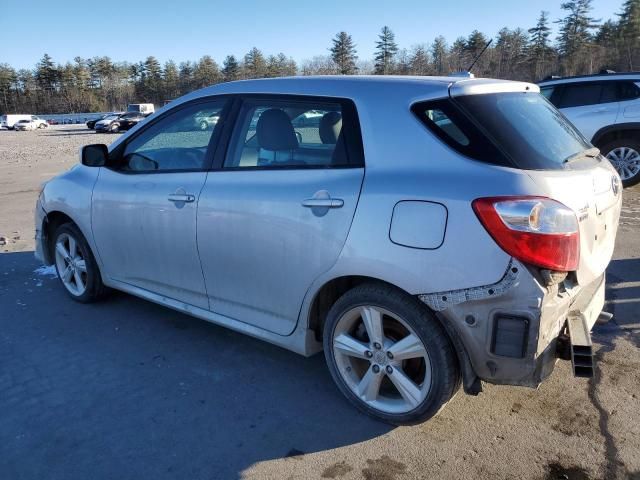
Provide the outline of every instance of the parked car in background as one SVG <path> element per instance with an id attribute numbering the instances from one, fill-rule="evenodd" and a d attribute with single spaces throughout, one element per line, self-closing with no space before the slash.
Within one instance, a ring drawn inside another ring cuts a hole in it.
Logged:
<path id="1" fill-rule="evenodd" d="M 45 120 L 41 119 L 36 116 L 31 116 L 31 119 L 26 119 L 20 120 L 14 124 L 14 129 L 23 131 L 28 130 L 34 130 L 39 129 L 46 128 L 50 125 Z"/>
<path id="2" fill-rule="evenodd" d="M 551 374 L 558 358 L 572 359 L 574 375 L 586 377 L 594 374 L 590 332 L 597 319 L 604 319 L 605 271 L 613 253 L 622 200 L 620 178 L 611 164 L 531 84 L 487 79 L 336 76 L 230 82 L 199 90 L 173 102 L 161 114 L 108 145 L 88 145 L 81 150 L 81 164 L 46 183 L 36 205 L 36 257 L 55 266 L 64 291 L 77 302 L 91 302 L 104 296 L 109 286 L 310 356 L 324 349 L 327 366 L 340 391 L 361 411 L 392 424 L 412 424 L 433 417 L 453 396 L 461 384 L 468 394 L 478 394 L 483 382 L 536 387 Z M 220 116 L 213 129 L 200 130 L 196 117 Z M 320 119 L 315 126 L 296 127 L 300 117 Z"/>
<path id="3" fill-rule="evenodd" d="M 107 117 L 120 115 L 123 113 L 121 112 L 112 112 L 105 114 L 100 117 L 99 118 L 90 120 L 86 122 L 87 127 L 92 130 L 95 129 L 95 124 L 99 121 L 107 118 Z"/>
<path id="4" fill-rule="evenodd" d="M 144 114 L 145 116 L 149 116 L 155 112 L 155 108 L 154 104 L 150 103 L 144 103 L 140 104 L 129 104 L 127 110 L 129 112 L 136 112 Z"/>
<path id="5" fill-rule="evenodd" d="M 632 73 L 621 73 L 607 72 L 602 74 L 551 79 L 539 83 L 541 91 L 585 136 L 595 146 L 610 160 L 620 175 L 624 186 L 628 187 L 640 183 L 640 72 Z"/>
<path id="6" fill-rule="evenodd" d="M 13 129 L 16 123 L 21 120 L 31 120 L 39 118 L 33 115 L 21 114 L 9 114 L 0 116 L 0 128 Z"/>
<path id="7" fill-rule="evenodd" d="M 205 130 L 214 127 L 217 123 L 219 119 L 219 115 L 217 113 L 210 115 L 204 115 L 195 117 L 194 120 L 201 130 Z"/>
<path id="8" fill-rule="evenodd" d="M 127 113 L 110 115 L 103 119 L 96 122 L 94 128 L 96 132 L 106 132 L 115 133 L 128 130 L 147 117 L 143 114 L 138 112 L 125 112 Z"/>

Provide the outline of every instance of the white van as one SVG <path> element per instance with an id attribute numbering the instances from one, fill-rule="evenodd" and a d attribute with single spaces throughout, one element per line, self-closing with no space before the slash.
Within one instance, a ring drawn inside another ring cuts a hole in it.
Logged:
<path id="1" fill-rule="evenodd" d="M 8 115 L 2 115 L 0 118 L 0 128 L 13 129 L 16 123 L 21 120 L 32 120 L 32 116 L 34 118 L 36 117 L 31 115 L 15 114 L 10 114 Z"/>
<path id="2" fill-rule="evenodd" d="M 144 114 L 145 116 L 149 116 L 155 112 L 155 108 L 154 104 L 150 103 L 143 103 L 139 104 L 129 104 L 127 110 L 129 112 L 138 112 Z"/>

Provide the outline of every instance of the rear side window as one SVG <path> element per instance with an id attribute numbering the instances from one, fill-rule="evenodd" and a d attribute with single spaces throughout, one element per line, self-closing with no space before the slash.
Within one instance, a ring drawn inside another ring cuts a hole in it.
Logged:
<path id="1" fill-rule="evenodd" d="M 622 82 L 617 82 L 619 86 L 618 90 L 619 92 L 619 99 L 622 101 L 627 100 L 631 100 L 640 97 L 640 87 L 635 83 L 631 81 L 624 81 Z"/>
<path id="2" fill-rule="evenodd" d="M 245 100 L 237 122 L 228 156 L 224 164 L 224 169 L 233 169 L 322 168 L 358 166 L 363 165 L 360 131 L 354 109 L 351 105 L 341 101 L 307 99 L 303 97 L 288 99 L 283 98 L 250 98 Z"/>
<path id="3" fill-rule="evenodd" d="M 584 138 L 566 119 L 561 113 L 542 96 L 536 93 L 497 93 L 491 94 L 472 95 L 416 104 L 412 108 L 413 112 L 435 134 L 453 148 L 469 157 L 488 163 L 510 166 L 523 169 L 540 170 L 564 169 L 566 165 L 565 160 L 591 147 Z M 435 110 L 441 110 L 454 125 L 456 129 L 433 120 L 429 113 Z M 467 145 L 463 138 L 469 139 Z M 457 130 L 465 137 L 460 137 Z"/>
<path id="4" fill-rule="evenodd" d="M 558 108 L 567 108 L 592 105 L 601 103 L 601 98 L 603 87 L 600 83 L 591 82 L 589 83 L 579 83 L 567 85 L 563 87 L 561 96 L 558 100 Z"/>

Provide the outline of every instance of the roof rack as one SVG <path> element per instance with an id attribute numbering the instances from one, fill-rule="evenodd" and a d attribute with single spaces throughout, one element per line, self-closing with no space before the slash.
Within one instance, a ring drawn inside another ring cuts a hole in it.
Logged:
<path id="1" fill-rule="evenodd" d="M 554 80 L 562 80 L 599 77 L 604 76 L 614 75 L 619 76 L 631 76 L 640 77 L 640 71 L 626 72 L 616 72 L 612 70 L 606 69 L 601 69 L 598 73 L 585 75 L 567 76 L 567 77 L 555 75 L 550 75 L 544 78 L 541 82 L 544 82 Z"/>

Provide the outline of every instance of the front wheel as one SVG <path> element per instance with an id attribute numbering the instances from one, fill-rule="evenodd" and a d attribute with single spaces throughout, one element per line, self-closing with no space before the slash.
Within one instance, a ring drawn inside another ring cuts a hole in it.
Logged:
<path id="1" fill-rule="evenodd" d="M 86 240 L 78 228 L 73 223 L 66 223 L 58 227 L 53 238 L 53 250 L 57 274 L 64 288 L 71 298 L 81 303 L 89 303 L 99 300 L 106 294 L 107 290 L 103 284 L 99 268 Z"/>
<path id="2" fill-rule="evenodd" d="M 386 285 L 372 283 L 359 286 L 344 294 L 329 311 L 324 331 L 324 352 L 331 375 L 341 391 L 358 409 L 371 416 L 395 425 L 410 425 L 422 422 L 434 416 L 453 396 L 459 387 L 460 375 L 456 357 L 449 338 L 438 321 L 425 306 L 413 297 Z"/>
<path id="3" fill-rule="evenodd" d="M 207 130 L 208 128 L 208 123 L 205 121 L 201 121 L 200 125 L 200 129 L 203 130 Z"/>
<path id="4" fill-rule="evenodd" d="M 110 132 L 113 133 L 118 133 L 119 129 L 119 125 L 115 123 L 110 126 Z"/>
<path id="5" fill-rule="evenodd" d="M 640 182 L 640 142 L 632 139 L 624 138 L 617 139 L 606 144 L 600 149 L 602 153 L 612 164 L 616 169 L 621 178 L 624 187 L 629 187 L 635 185 Z"/>

